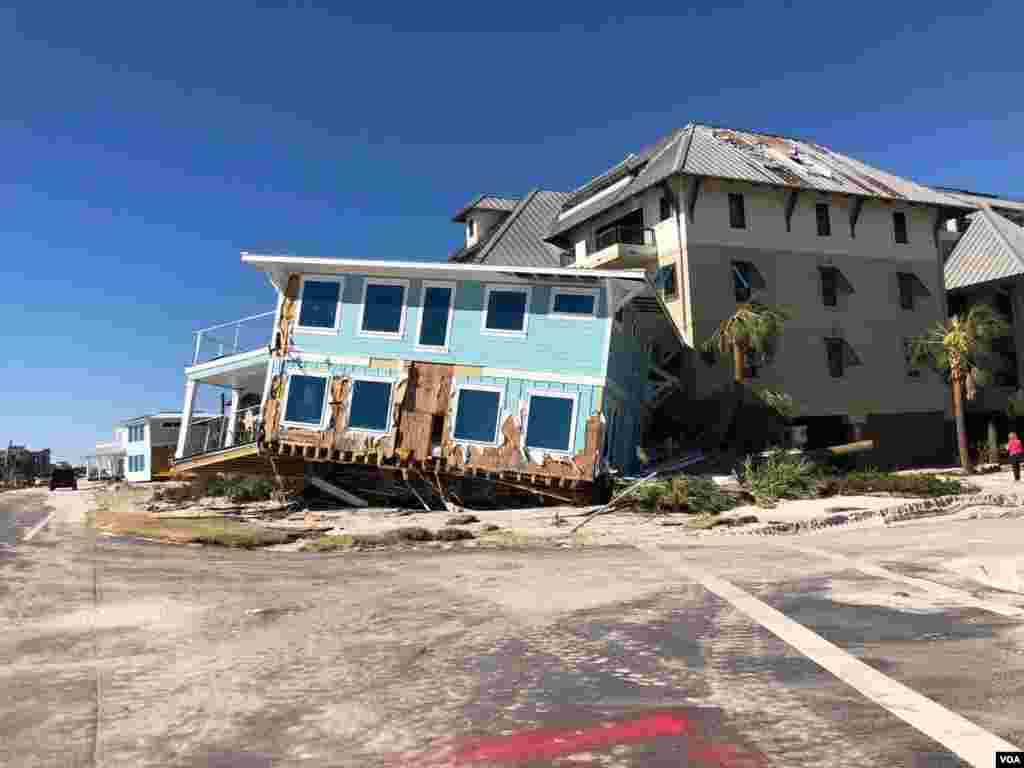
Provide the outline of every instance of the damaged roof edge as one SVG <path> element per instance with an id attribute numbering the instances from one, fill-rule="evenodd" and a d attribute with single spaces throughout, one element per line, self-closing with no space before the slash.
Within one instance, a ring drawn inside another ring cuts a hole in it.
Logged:
<path id="1" fill-rule="evenodd" d="M 602 279 L 610 277 L 641 281 L 646 280 L 644 270 L 608 270 L 554 267 L 534 267 L 500 266 L 480 264 L 464 264 L 444 262 L 421 262 L 391 261 L 380 259 L 348 259 L 255 254 L 243 251 L 241 255 L 242 262 L 260 269 L 271 269 L 283 267 L 293 267 L 299 272 L 305 268 L 314 268 L 320 274 L 339 273 L 375 273 L 404 272 L 429 274 L 451 273 L 464 274 L 468 277 L 474 274 L 507 274 L 559 276 L 566 277 L 586 277 Z"/>

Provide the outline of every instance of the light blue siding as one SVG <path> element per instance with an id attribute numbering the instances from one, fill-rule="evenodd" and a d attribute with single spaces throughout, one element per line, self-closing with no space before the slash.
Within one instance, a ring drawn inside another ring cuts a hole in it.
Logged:
<path id="1" fill-rule="evenodd" d="M 499 425 L 508 415 L 519 412 L 520 404 L 527 400 L 531 391 L 559 393 L 575 393 L 577 402 L 576 423 L 570 452 L 574 454 L 582 450 L 585 445 L 587 419 L 597 412 L 599 386 L 557 383 L 514 378 L 481 376 L 476 377 L 454 376 L 452 389 L 453 393 L 461 385 L 485 385 L 499 388 L 502 392 L 502 408 L 499 419 Z M 398 380 L 400 372 L 392 368 L 374 368 L 350 365 L 329 365 L 325 362 L 292 361 L 286 362 L 285 369 L 288 374 L 315 373 L 322 374 L 326 372 L 333 376 L 367 377 L 391 380 Z"/>
<path id="2" fill-rule="evenodd" d="M 585 447 L 586 420 L 597 412 L 597 386 L 581 384 L 569 384 L 500 377 L 473 377 L 455 376 L 453 384 L 453 392 L 459 385 L 486 385 L 500 387 L 503 392 L 503 404 L 499 423 L 503 422 L 508 415 L 519 412 L 520 404 L 527 400 L 531 391 L 559 393 L 575 393 L 577 398 L 576 422 L 573 442 L 569 453 L 576 454 Z"/>
<path id="3" fill-rule="evenodd" d="M 408 291 L 404 335 L 399 339 L 359 336 L 358 327 L 365 277 L 349 274 L 345 279 L 340 328 L 338 334 L 325 335 L 296 332 L 292 341 L 299 351 L 341 356 L 368 356 L 562 373 L 566 375 L 604 376 L 604 353 L 608 316 L 605 290 L 600 286 L 597 318 L 556 318 L 548 315 L 552 286 L 536 284 L 532 287 L 526 338 L 488 335 L 482 332 L 485 283 L 477 281 L 457 282 L 450 344 L 447 352 L 415 349 L 422 302 L 422 280 L 410 280 Z"/>

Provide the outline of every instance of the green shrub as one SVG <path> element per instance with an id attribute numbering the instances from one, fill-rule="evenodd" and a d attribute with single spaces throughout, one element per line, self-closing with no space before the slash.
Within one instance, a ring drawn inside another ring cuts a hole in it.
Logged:
<path id="1" fill-rule="evenodd" d="M 241 503 L 270 500 L 275 487 L 273 482 L 263 477 L 247 477 L 230 482 L 227 487 L 225 495 L 234 503 Z"/>
<path id="2" fill-rule="evenodd" d="M 792 499 L 814 497 L 817 492 L 818 481 L 821 474 L 819 467 L 801 456 L 794 456 L 780 449 L 770 452 L 764 460 L 756 462 L 749 455 L 744 463 L 742 482 L 753 496 L 758 505 L 764 507 L 771 506 L 780 499 Z"/>
<path id="3" fill-rule="evenodd" d="M 684 512 L 694 514 L 715 514 L 735 507 L 738 503 L 736 499 L 723 491 L 711 480 L 705 477 L 680 475 L 663 481 L 654 481 L 639 487 L 635 493 L 637 502 L 641 508 L 651 512 Z"/>

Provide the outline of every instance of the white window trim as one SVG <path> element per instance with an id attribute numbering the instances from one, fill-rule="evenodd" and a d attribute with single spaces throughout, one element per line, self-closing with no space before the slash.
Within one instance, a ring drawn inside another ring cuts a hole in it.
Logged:
<path id="1" fill-rule="evenodd" d="M 311 429 L 323 432 L 326 424 L 330 391 L 329 379 L 330 375 L 326 372 L 304 372 L 289 372 L 284 393 L 282 417 L 281 423 L 284 426 L 302 429 Z M 320 421 L 317 425 L 304 422 L 287 421 L 286 417 L 290 395 L 290 386 L 295 376 L 325 378 L 325 386 Z"/>
<path id="2" fill-rule="evenodd" d="M 576 440 L 576 431 L 578 403 L 578 393 L 539 389 L 531 389 L 528 393 L 528 401 L 524 424 L 524 444 L 527 449 L 542 451 L 555 455 L 567 456 L 573 454 Z M 529 445 L 528 429 L 533 396 L 568 399 L 572 401 L 572 407 L 568 445 L 567 449 L 561 450 Z"/>
<path id="3" fill-rule="evenodd" d="M 457 287 L 455 282 L 441 281 L 423 281 L 421 291 L 420 311 L 415 334 L 415 348 L 418 350 L 438 352 L 449 352 Z M 427 345 L 420 343 L 424 314 L 426 293 L 429 288 L 450 288 L 450 302 L 448 312 L 445 340 L 442 346 Z"/>
<path id="4" fill-rule="evenodd" d="M 377 376 L 368 376 L 360 375 L 351 377 L 351 389 L 346 416 L 345 432 L 379 435 L 389 434 L 392 430 L 394 394 L 396 379 Z M 349 427 L 351 419 L 351 410 L 354 398 L 355 384 L 360 381 L 379 383 L 386 383 L 390 385 L 390 390 L 387 408 L 386 421 L 386 428 L 382 430 L 376 430 L 363 427 Z"/>
<path id="5" fill-rule="evenodd" d="M 295 325 L 295 332 L 302 333 L 325 335 L 336 335 L 340 332 L 342 316 L 342 304 L 344 285 L 344 277 L 309 275 L 303 275 L 300 279 L 299 299 L 296 304 Z M 305 285 L 307 281 L 320 282 L 334 282 L 338 284 L 338 298 L 333 327 L 302 326 L 300 322 Z"/>
<path id="6" fill-rule="evenodd" d="M 519 286 L 514 284 L 486 285 L 484 295 L 482 311 L 481 331 L 482 335 L 522 338 L 527 336 L 532 296 L 532 286 Z M 487 325 L 489 298 L 492 291 L 511 292 L 517 292 L 525 294 L 526 298 L 523 322 L 521 330 L 489 329 Z"/>
<path id="7" fill-rule="evenodd" d="M 555 318 L 576 320 L 583 319 L 592 319 L 597 317 L 600 294 L 600 289 L 596 288 L 553 287 L 550 292 L 550 296 L 548 308 L 548 315 Z M 561 313 L 555 311 L 555 305 L 556 297 L 561 294 L 592 296 L 594 300 L 593 309 L 591 313 L 582 314 L 578 313 Z"/>
<path id="8" fill-rule="evenodd" d="M 406 279 L 374 278 L 367 277 L 363 283 L 357 328 L 357 335 L 361 337 L 395 339 L 404 339 L 409 298 L 409 291 L 410 281 Z M 365 315 L 366 295 L 370 285 L 397 285 L 403 287 L 403 301 L 400 316 L 400 326 L 398 332 L 363 330 Z"/>
<path id="9" fill-rule="evenodd" d="M 462 384 L 457 386 L 455 396 L 455 401 L 452 414 L 452 438 L 456 443 L 471 445 L 496 446 L 500 432 L 505 396 L 505 392 L 503 387 L 492 385 Z M 461 399 L 461 394 L 463 390 L 483 391 L 497 393 L 499 398 L 497 416 L 494 431 L 494 439 L 488 442 L 472 440 L 461 438 L 455 435 L 455 429 L 458 422 L 458 412 Z"/>

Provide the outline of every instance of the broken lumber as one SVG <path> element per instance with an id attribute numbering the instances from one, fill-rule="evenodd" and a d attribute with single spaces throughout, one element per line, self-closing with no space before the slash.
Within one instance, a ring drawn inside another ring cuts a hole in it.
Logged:
<path id="1" fill-rule="evenodd" d="M 819 449 L 821 453 L 836 456 L 845 455 L 873 450 L 875 446 L 873 440 L 863 440 Z M 815 450 L 808 453 L 815 453 Z"/>
<path id="2" fill-rule="evenodd" d="M 325 493 L 341 500 L 348 504 L 358 507 L 367 507 L 369 502 L 321 478 L 314 476 L 310 476 L 306 480 L 319 490 Z"/>
<path id="3" fill-rule="evenodd" d="M 587 518 L 570 530 L 570 533 L 574 533 L 591 520 L 602 515 L 617 511 L 623 499 L 629 496 L 638 488 L 650 481 L 656 479 L 659 473 L 655 471 L 638 480 L 611 499 L 608 503 L 593 510 Z"/>

